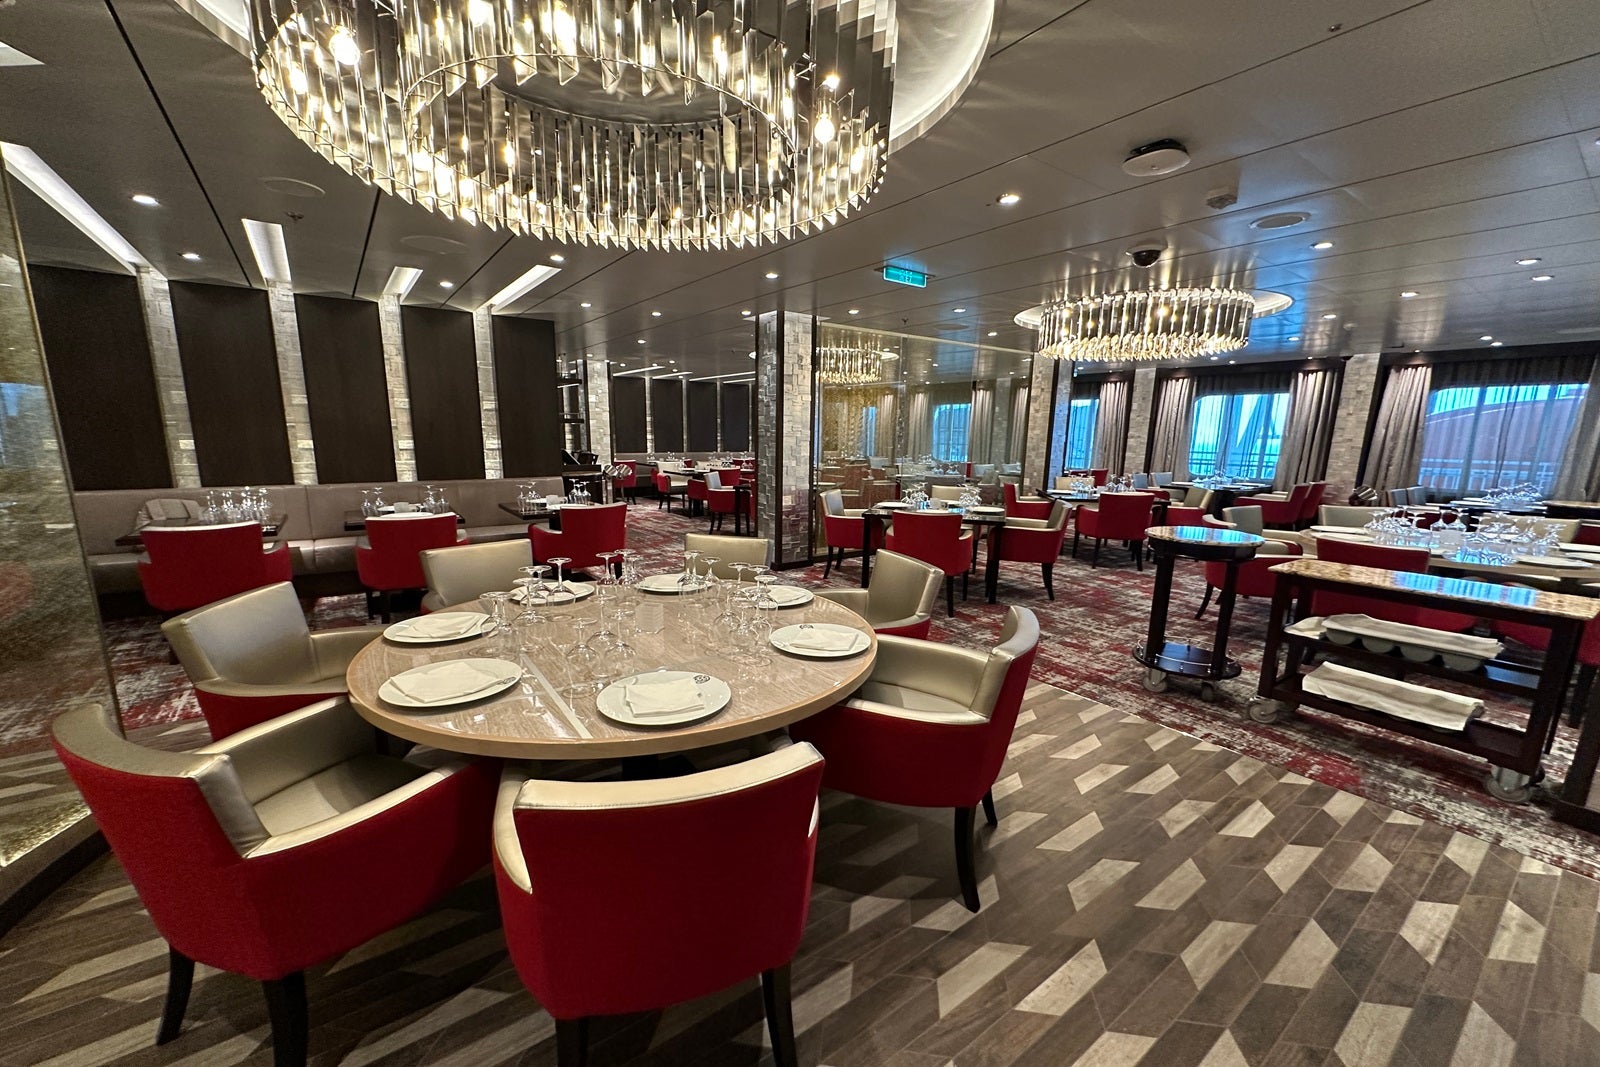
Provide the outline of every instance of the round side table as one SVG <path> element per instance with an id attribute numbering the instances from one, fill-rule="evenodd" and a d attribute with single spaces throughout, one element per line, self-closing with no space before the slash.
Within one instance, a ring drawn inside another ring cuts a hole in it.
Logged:
<path id="1" fill-rule="evenodd" d="M 1227 657 L 1227 645 L 1234 603 L 1238 564 L 1253 558 L 1264 541 L 1263 537 L 1215 527 L 1159 526 L 1145 530 L 1157 566 L 1146 642 L 1134 649 L 1134 659 L 1145 668 L 1143 684 L 1152 693 L 1166 690 L 1170 676 L 1201 679 L 1201 699 L 1215 700 L 1215 682 L 1240 674 L 1240 663 Z M 1210 648 L 1165 640 L 1175 561 L 1180 558 L 1225 564 L 1225 579 L 1217 600 L 1217 618 L 1214 641 Z"/>

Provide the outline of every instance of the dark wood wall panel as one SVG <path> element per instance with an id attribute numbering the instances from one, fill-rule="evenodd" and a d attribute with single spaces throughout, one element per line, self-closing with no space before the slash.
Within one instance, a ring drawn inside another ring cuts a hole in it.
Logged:
<path id="1" fill-rule="evenodd" d="M 172 484 L 155 377 L 151 361 L 137 281 L 133 277 L 97 272 L 33 266 L 29 276 L 73 487 L 79 490 L 168 487 Z"/>
<path id="2" fill-rule="evenodd" d="M 675 452 L 684 450 L 683 399 L 683 382 L 679 379 L 655 379 L 650 382 L 651 419 L 653 428 L 655 448 L 660 451 Z"/>
<path id="3" fill-rule="evenodd" d="M 718 430 L 718 407 L 717 386 L 715 382 L 689 382 L 687 386 L 687 448 L 691 451 L 713 451 L 717 450 Z"/>
<path id="4" fill-rule="evenodd" d="M 320 296 L 296 296 L 295 303 L 311 424 L 315 441 L 318 479 L 322 483 L 394 481 L 396 474 L 378 306 L 375 302 Z"/>
<path id="5" fill-rule="evenodd" d="M 646 382 L 640 377 L 615 377 L 611 378 L 611 399 L 614 451 L 621 453 L 643 453 L 648 451 L 645 392 Z"/>
<path id="6" fill-rule="evenodd" d="M 722 385 L 721 397 L 722 448 L 729 451 L 745 451 L 751 448 L 750 427 L 752 391 L 747 384 Z"/>
<path id="7" fill-rule="evenodd" d="M 472 316 L 466 312 L 406 306 L 401 310 L 418 478 L 423 479 L 473 479 L 485 476 L 474 335 Z"/>
<path id="8" fill-rule="evenodd" d="M 201 481 L 207 485 L 282 484 L 293 482 L 293 478 L 267 292 L 260 290 L 214 285 L 174 282 L 169 286 Z"/>
<path id="9" fill-rule="evenodd" d="M 564 439 L 553 321 L 497 316 L 493 320 L 493 338 L 503 466 L 506 477 L 527 477 L 560 474 L 563 467 L 561 453 Z"/>

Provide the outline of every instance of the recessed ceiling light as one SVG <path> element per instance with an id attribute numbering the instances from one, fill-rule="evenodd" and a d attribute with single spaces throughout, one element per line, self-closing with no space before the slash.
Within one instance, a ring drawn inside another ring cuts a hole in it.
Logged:
<path id="1" fill-rule="evenodd" d="M 490 309 L 491 313 L 498 313 L 498 309 L 509 306 L 548 280 L 561 272 L 561 268 L 540 264 L 526 271 L 493 295 L 477 310 Z"/>
<path id="2" fill-rule="evenodd" d="M 1220 356 L 1214 355 L 1210 357 L 1210 361 L 1216 361 L 1220 359 Z"/>
<path id="3" fill-rule="evenodd" d="M 757 359 L 757 352 L 752 351 L 748 353 L 748 358 L 753 359 Z"/>
<path id="4" fill-rule="evenodd" d="M 159 206 L 159 200 L 155 197 L 148 194 L 133 194 L 130 199 L 136 203 L 145 206 Z"/>
<path id="5" fill-rule="evenodd" d="M 658 310 L 651 311 L 651 317 L 661 317 L 662 313 Z"/>
<path id="6" fill-rule="evenodd" d="M 558 264 L 565 263 L 565 256 L 558 253 L 549 255 L 550 261 Z"/>
<path id="7" fill-rule="evenodd" d="M 455 286 L 452 281 L 442 280 L 438 282 L 439 287 L 445 289 L 451 289 Z"/>
<path id="8" fill-rule="evenodd" d="M 997 203 L 1002 206 L 1013 206 L 1020 202 L 1021 197 L 1020 194 L 1013 192 L 1008 192 L 1000 195 L 997 199 Z"/>
<path id="9" fill-rule="evenodd" d="M 591 308 L 593 303 L 585 301 L 580 303 L 580 307 L 586 309 Z"/>
<path id="10" fill-rule="evenodd" d="M 1494 340 L 1492 335 L 1483 335 L 1478 340 L 1486 342 Z"/>
<path id="11" fill-rule="evenodd" d="M 770 271 L 765 274 L 766 279 L 771 280 L 775 280 L 780 277 L 779 273 L 774 271 Z"/>
<path id="12" fill-rule="evenodd" d="M 1228 361 L 1230 365 L 1234 365 L 1238 362 L 1235 360 L 1230 359 L 1229 361 Z"/>
<path id="13" fill-rule="evenodd" d="M 748 317 L 752 316 L 752 310 L 746 309 L 741 311 L 741 316 Z"/>
<path id="14" fill-rule="evenodd" d="M 860 314 L 860 309 L 856 308 L 852 308 L 848 310 L 848 314 L 853 316 Z"/>
<path id="15" fill-rule="evenodd" d="M 676 364 L 676 360 L 670 359 L 667 361 L 669 365 L 674 365 Z"/>
<path id="16" fill-rule="evenodd" d="M 940 365 L 936 362 L 934 362 L 930 364 L 931 367 L 936 368 Z"/>
<path id="17" fill-rule="evenodd" d="M 1322 319 L 1325 320 L 1333 320 L 1338 318 L 1338 315 L 1334 313 L 1323 314 Z"/>
<path id="18" fill-rule="evenodd" d="M 1502 347 L 1505 342 L 1499 341 L 1494 341 L 1490 343 L 1490 347 Z"/>
<path id="19" fill-rule="evenodd" d="M 1524 257 L 1518 259 L 1515 261 L 1518 265 L 1525 266 L 1529 266 L 1541 262 L 1541 257 Z"/>
<path id="20" fill-rule="evenodd" d="M 1311 248 L 1315 250 L 1327 250 L 1334 247 L 1334 242 L 1327 240 L 1321 240 L 1311 245 Z"/>
<path id="21" fill-rule="evenodd" d="M 1546 274 L 1534 275 L 1530 280 L 1534 282 L 1540 282 L 1552 280 L 1554 276 Z"/>
<path id="22" fill-rule="evenodd" d="M 958 307 L 953 309 L 953 313 L 957 314 L 961 314 L 966 312 L 968 310 L 964 307 Z"/>
<path id="23" fill-rule="evenodd" d="M 636 344 L 642 345 L 646 343 L 646 340 L 642 338 L 636 340 Z"/>
<path id="24" fill-rule="evenodd" d="M 1261 217 L 1251 222 L 1250 226 L 1257 229 L 1270 230 L 1289 228 L 1300 225 L 1308 221 L 1310 217 L 1309 213 L 1303 212 L 1280 212 Z"/>
<path id="25" fill-rule="evenodd" d="M 1404 299 L 1414 298 L 1420 295 L 1417 291 L 1408 290 L 1400 292 L 1400 296 Z"/>
<path id="26" fill-rule="evenodd" d="M 197 262 L 201 260 L 202 258 L 201 254 L 194 252 L 185 252 L 181 254 L 181 258 L 188 261 Z"/>
<path id="27" fill-rule="evenodd" d="M 995 337 L 998 335 L 998 331 L 990 330 L 987 334 L 988 337 Z"/>
<path id="28" fill-rule="evenodd" d="M 1292 342 L 1300 340 L 1300 335 L 1292 335 L 1287 338 L 1288 341 Z"/>

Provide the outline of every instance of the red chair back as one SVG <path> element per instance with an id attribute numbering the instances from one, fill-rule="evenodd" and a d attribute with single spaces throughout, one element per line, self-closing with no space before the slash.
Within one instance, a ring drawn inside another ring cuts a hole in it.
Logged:
<path id="1" fill-rule="evenodd" d="M 664 495 L 670 493 L 672 488 L 671 479 L 665 474 L 658 471 L 653 474 L 652 478 L 655 489 L 660 493 Z"/>
<path id="2" fill-rule="evenodd" d="M 1018 498 L 1018 488 L 1016 484 L 1006 481 L 1002 486 L 1002 490 L 1005 510 L 1008 518 L 1048 519 L 1052 506 L 1052 500 L 1022 502 Z"/>
<path id="3" fill-rule="evenodd" d="M 616 461 L 615 466 L 627 468 L 627 473 L 613 480 L 615 487 L 622 490 L 637 488 L 637 470 L 636 461 Z"/>
<path id="4" fill-rule="evenodd" d="M 1170 526 L 1200 526 L 1209 525 L 1206 521 L 1208 514 L 1203 508 L 1178 505 L 1169 505 L 1165 511 L 1164 524 Z"/>
<path id="5" fill-rule="evenodd" d="M 402 590 L 426 588 L 427 580 L 422 570 L 419 553 L 425 550 L 448 547 L 458 544 L 457 517 L 453 514 L 368 517 L 364 524 L 369 547 L 358 546 L 356 557 L 358 575 L 363 585 L 376 590 Z"/>
<path id="6" fill-rule="evenodd" d="M 1496 621 L 1491 623 L 1491 628 L 1495 634 L 1510 638 L 1524 645 L 1543 651 L 1548 650 L 1551 635 L 1548 629 L 1530 624 L 1507 621 Z M 1595 667 L 1600 666 L 1600 621 L 1592 620 L 1584 626 L 1577 653 L 1577 661 L 1584 666 Z"/>
<path id="7" fill-rule="evenodd" d="M 601 566 L 603 562 L 597 553 L 625 548 L 627 507 L 624 503 L 586 507 L 565 508 L 561 510 L 561 532 L 553 532 L 538 526 L 530 526 L 533 553 L 536 560 L 542 564 L 555 556 L 571 557 L 566 567 L 575 570 Z"/>
<path id="8" fill-rule="evenodd" d="M 1454 632 L 1469 629 L 1475 621 L 1473 617 L 1445 611 L 1398 604 L 1353 594 L 1318 591 L 1312 597 L 1312 612 L 1317 615 L 1362 614 L 1386 620 Z M 1430 558 L 1428 550 L 1419 548 L 1399 548 L 1334 538 L 1318 538 L 1316 542 L 1318 559 L 1343 564 L 1412 573 L 1426 573 Z"/>
<path id="9" fill-rule="evenodd" d="M 223 525 L 176 528 L 147 527 L 140 532 L 148 559 L 139 561 L 138 568 L 147 601 L 160 612 L 178 612 L 201 606 L 259 587 L 290 579 L 290 561 L 287 546 L 269 554 L 263 551 L 262 527 L 257 521 Z"/>
<path id="10" fill-rule="evenodd" d="M 1093 536 L 1115 541 L 1144 541 L 1145 530 L 1152 525 L 1152 510 L 1157 495 L 1147 492 L 1102 493 L 1098 501 L 1098 515 L 1094 523 Z"/>
<path id="11" fill-rule="evenodd" d="M 1313 522 L 1317 516 L 1326 492 L 1327 482 L 1314 482 L 1309 484 L 1298 517 L 1298 524 L 1304 524 Z"/>
<path id="12" fill-rule="evenodd" d="M 731 468 L 717 471 L 722 488 L 733 488 L 741 484 L 742 472 L 737 468 Z"/>
<path id="13" fill-rule="evenodd" d="M 1094 486 L 1099 487 L 1104 486 L 1108 480 L 1109 468 L 1090 468 L 1090 476 Z"/>
<path id="14" fill-rule="evenodd" d="M 886 545 L 892 550 L 937 567 L 948 575 L 965 573 L 971 567 L 971 545 L 962 540 L 962 521 L 959 513 L 928 511 L 901 511 L 893 519 L 893 528 Z"/>
<path id="15" fill-rule="evenodd" d="M 687 482 L 687 497 L 691 500 L 704 501 L 708 499 L 709 491 L 706 481 L 702 478 L 690 477 Z"/>

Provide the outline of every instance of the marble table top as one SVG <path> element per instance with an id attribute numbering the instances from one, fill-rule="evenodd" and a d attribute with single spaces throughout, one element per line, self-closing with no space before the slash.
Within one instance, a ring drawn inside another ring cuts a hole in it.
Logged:
<path id="1" fill-rule="evenodd" d="M 1146 529 L 1146 534 L 1149 539 L 1191 545 L 1242 546 L 1248 545 L 1261 546 L 1266 542 L 1263 537 L 1239 531 L 1207 526 L 1157 526 Z"/>
<path id="2" fill-rule="evenodd" d="M 1333 581 L 1368 588 L 1427 594 L 1471 604 L 1517 608 L 1549 617 L 1588 621 L 1600 616 L 1600 598 L 1567 595 L 1530 588 L 1410 572 L 1391 571 L 1311 559 L 1295 559 L 1271 568 L 1274 573 Z"/>

